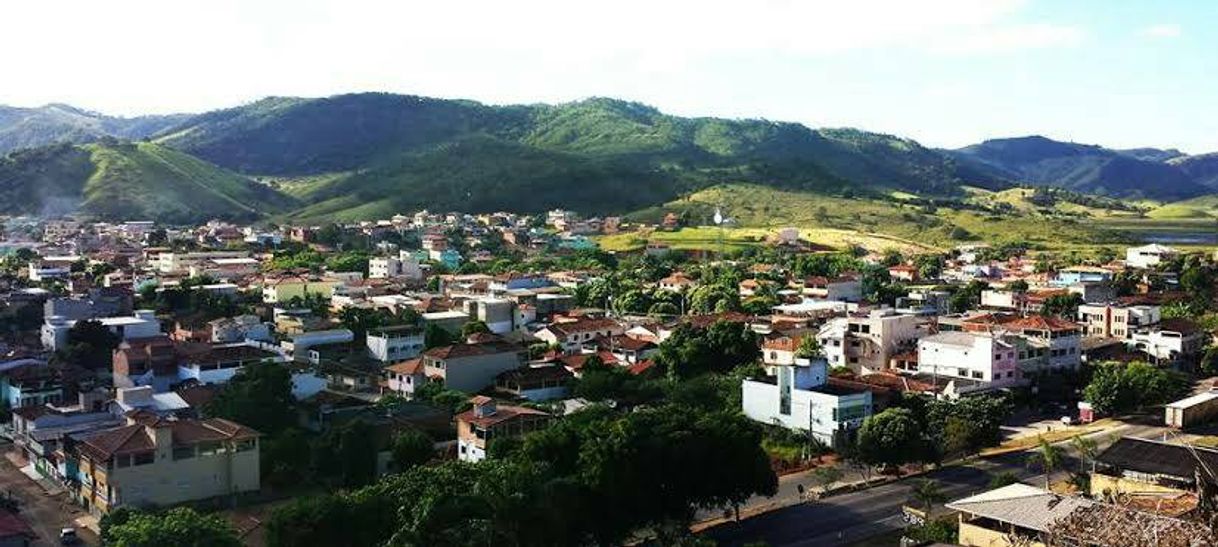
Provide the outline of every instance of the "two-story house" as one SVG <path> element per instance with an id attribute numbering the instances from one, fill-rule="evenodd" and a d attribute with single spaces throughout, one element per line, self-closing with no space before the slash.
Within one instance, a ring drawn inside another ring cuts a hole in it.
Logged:
<path id="1" fill-rule="evenodd" d="M 518 368 L 527 360 L 527 350 L 517 345 L 501 341 L 490 341 L 476 344 L 459 344 L 434 348 L 423 352 L 421 359 L 426 377 L 442 381 L 446 388 L 474 393 L 494 384 L 495 378 L 500 373 Z"/>
<path id="2" fill-rule="evenodd" d="M 107 430 L 69 437 L 65 450 L 69 480 L 75 487 L 72 495 L 93 515 L 103 515 L 120 506 L 143 507 L 166 506 L 260 490 L 259 433 L 245 426 L 224 419 L 186 420 L 164 418 L 147 411 L 134 411 L 127 414 L 125 425 Z"/>
<path id="3" fill-rule="evenodd" d="M 575 321 L 560 323 L 554 323 L 538 331 L 533 336 L 547 343 L 559 345 L 564 352 L 571 353 L 578 352 L 583 344 L 601 336 L 610 337 L 624 334 L 626 327 L 613 319 L 605 318 L 583 318 Z"/>
<path id="4" fill-rule="evenodd" d="M 1119 338 L 1123 339 L 1131 337 L 1133 332 L 1158 323 L 1161 319 L 1160 306 L 1142 305 L 1124 305 L 1109 303 L 1104 304 L 1082 304 L 1078 307 L 1077 320 L 1083 326 L 1085 336 Z"/>
<path id="5" fill-rule="evenodd" d="M 488 444 L 495 439 L 518 437 L 548 427 L 555 417 L 545 412 L 527 407 L 500 405 L 489 397 L 479 396 L 472 398 L 473 408 L 456 416 L 458 443 L 458 458 L 463 461 L 476 462 L 486 458 Z"/>
<path id="6" fill-rule="evenodd" d="M 852 441 L 857 430 L 873 412 L 871 391 L 830 384 L 826 361 L 817 359 L 798 366 L 778 366 L 776 375 L 742 380 L 742 410 L 746 416 L 757 422 L 780 425 L 787 428 L 808 433 L 828 446 L 838 449 Z"/>

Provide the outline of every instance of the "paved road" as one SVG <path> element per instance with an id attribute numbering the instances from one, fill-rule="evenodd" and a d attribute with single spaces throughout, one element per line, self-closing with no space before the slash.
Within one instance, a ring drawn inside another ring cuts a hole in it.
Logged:
<path id="1" fill-rule="evenodd" d="M 823 500 L 793 505 L 734 522 L 724 523 L 706 530 L 703 535 L 715 539 L 723 546 L 738 545 L 753 541 L 764 541 L 773 546 L 832 546 L 845 545 L 901 528 L 901 507 L 909 501 L 912 482 L 906 480 L 878 486 L 862 491 L 834 496 Z M 1020 480 L 1040 486 L 1044 478 L 1026 467 L 1027 453 L 1017 452 L 962 465 L 952 466 L 933 471 L 922 477 L 939 481 L 947 500 L 955 500 L 986 490 L 992 477 L 1000 472 L 1011 472 Z M 1148 423 L 1119 425 L 1106 431 L 1089 435 L 1104 449 L 1112 439 L 1122 436 L 1161 438 L 1166 428 Z M 1075 469 L 1078 461 L 1069 456 L 1063 469 Z M 1052 477 L 1055 481 L 1066 477 L 1066 471 L 1061 471 Z"/>
<path id="2" fill-rule="evenodd" d="M 73 527 L 72 520 L 84 514 L 82 509 L 68 498 L 66 493 L 61 493 L 54 496 L 48 495 L 44 489 L 23 473 L 6 458 L 0 455 L 0 494 L 11 495 L 19 501 L 20 515 L 30 526 L 39 537 L 35 545 L 59 545 L 58 535 L 63 527 Z M 86 530 L 78 528 L 78 532 L 88 545 L 97 543 L 95 537 Z M 1 442 L 0 453 L 14 449 L 10 442 Z"/>

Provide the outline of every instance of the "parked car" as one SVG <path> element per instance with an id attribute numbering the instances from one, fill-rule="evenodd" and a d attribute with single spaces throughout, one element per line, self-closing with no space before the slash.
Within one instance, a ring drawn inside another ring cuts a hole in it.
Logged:
<path id="1" fill-rule="evenodd" d="M 80 544 L 80 539 L 75 529 L 73 528 L 62 528 L 59 535 L 60 544 L 66 546 Z"/>

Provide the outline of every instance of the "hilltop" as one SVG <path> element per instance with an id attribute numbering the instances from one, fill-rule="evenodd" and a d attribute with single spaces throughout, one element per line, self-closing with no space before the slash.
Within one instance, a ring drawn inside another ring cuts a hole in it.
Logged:
<path id="1" fill-rule="evenodd" d="M 17 149 L 37 147 L 57 143 L 82 143 L 93 142 L 105 137 L 114 137 L 124 139 L 141 139 L 165 130 L 189 119 L 191 115 L 144 116 L 129 118 L 109 116 L 61 104 L 51 104 L 35 108 L 24 108 L 0 106 L 0 155 Z"/>
<path id="2" fill-rule="evenodd" d="M 213 218 L 250 219 L 285 210 L 295 204 L 293 200 L 268 187 L 184 153 L 155 144 L 105 140 L 95 143 L 79 145 L 62 144 L 16 152 L 0 159 L 0 213 L 16 215 L 31 214 L 53 215 L 80 212 L 102 219 L 150 219 L 173 223 L 199 222 Z"/>

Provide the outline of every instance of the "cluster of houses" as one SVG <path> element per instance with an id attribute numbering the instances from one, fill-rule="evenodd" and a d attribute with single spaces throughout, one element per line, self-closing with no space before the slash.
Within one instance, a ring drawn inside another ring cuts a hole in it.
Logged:
<path id="1" fill-rule="evenodd" d="M 149 223 L 99 224 L 47 223 L 41 241 L 3 242 L 1 250 L 36 249 L 20 280 L 0 297 L 6 316 L 36 316 L 38 326 L 6 335 L 0 364 L 0 398 L 14 413 L 9 433 L 33 472 L 66 485 L 81 504 L 100 515 L 120 505 L 165 505 L 259 491 L 259 431 L 206 414 L 206 403 L 244 368 L 276 365 L 289 368 L 302 426 L 318 431 L 358 416 L 387 428 L 437 427 L 441 448 L 468 462 L 485 458 L 490 441 L 531 432 L 588 403 L 572 398 L 572 385 L 592 360 L 638 375 L 653 374 L 660 345 L 683 323 L 703 328 L 721 320 L 742 325 L 758 333 L 765 376 L 742 380 L 742 412 L 754 420 L 806 432 L 832 447 L 848 443 L 861 423 L 902 391 L 951 398 L 1006 389 L 1077 368 L 1088 359 L 1138 358 L 1166 365 L 1191 358 L 1207 344 L 1210 334 L 1183 320 L 1162 320 L 1163 291 L 1119 297 L 1110 288 L 1113 274 L 1127 268 L 1148 269 L 1175 251 L 1156 246 L 1131 249 L 1124 263 L 1039 274 L 1027 260 L 981 261 L 976 248 L 961 249 L 935 279 L 922 279 L 912 264 L 893 264 L 888 274 L 907 283 L 910 291 L 890 307 L 864 303 L 861 275 L 798 277 L 773 264 L 753 266 L 768 275 L 743 280 L 737 288 L 742 299 L 773 288 L 782 300 L 766 314 L 725 313 L 669 317 L 631 316 L 578 307 L 572 290 L 597 278 L 596 271 L 558 271 L 502 274 L 451 274 L 462 262 L 491 260 L 481 236 L 496 231 L 504 243 L 531 253 L 562 253 L 596 246 L 586 236 L 620 230 L 620 218 L 585 218 L 555 210 L 538 219 L 506 213 L 480 215 L 423 213 L 344 227 L 372 239 L 390 232 L 417 234 L 417 250 L 380 241 L 366 271 L 285 271 L 269 268 L 274 246 L 292 240 L 326 252 L 317 228 L 291 227 L 267 231 L 215 222 L 188 230 L 163 229 Z M 135 307 L 137 294 L 156 294 L 202 276 L 212 281 L 183 288 L 244 303 L 237 315 L 201 320 L 186 312 L 167 314 Z M 95 371 L 48 364 L 56 351 L 69 347 L 73 326 L 95 320 L 119 340 L 107 366 Z M 433 383 L 470 395 L 471 409 L 450 417 L 423 411 L 390 416 L 373 403 L 390 395 L 413 401 Z M 418 322 L 353 331 L 336 319 L 351 308 L 417 316 Z M 972 310 L 953 314 L 946 285 L 978 279 L 991 282 Z M 1035 313 L 1046 299 L 1059 294 L 1081 295 L 1077 318 L 1046 317 Z M 699 286 L 695 274 L 678 271 L 654 283 L 657 290 L 688 292 Z M 451 343 L 429 345 L 427 332 L 446 331 Z M 817 341 L 817 355 L 799 354 L 808 337 Z M 454 238 L 463 239 L 466 257 L 453 248 Z M 649 245 L 644 254 L 670 252 Z"/>

